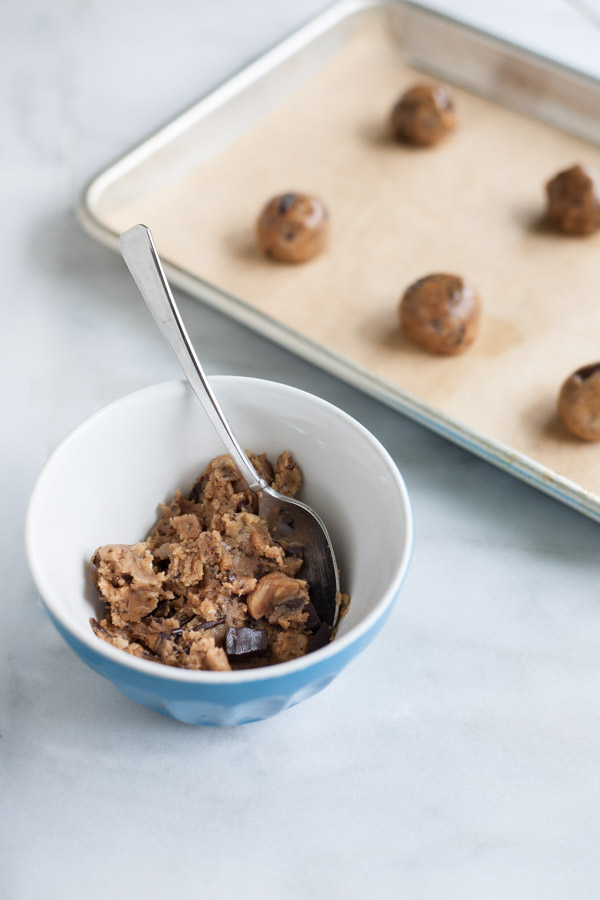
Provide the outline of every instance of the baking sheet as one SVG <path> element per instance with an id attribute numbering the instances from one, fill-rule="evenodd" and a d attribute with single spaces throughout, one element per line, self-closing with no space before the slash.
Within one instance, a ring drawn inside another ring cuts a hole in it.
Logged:
<path id="1" fill-rule="evenodd" d="M 154 179 L 141 191 L 122 191 L 102 206 L 103 225 L 115 234 L 141 221 L 151 228 L 161 255 L 179 270 L 240 299 L 286 329 L 285 344 L 290 346 L 289 330 L 351 364 L 357 385 L 362 371 L 369 390 L 393 401 L 395 390 L 414 399 L 412 414 L 441 431 L 596 517 L 600 517 L 600 444 L 584 444 L 566 434 L 555 416 L 556 395 L 562 381 L 574 369 L 599 358 L 598 264 L 600 236 L 579 239 L 553 234 L 542 222 L 544 180 L 577 161 L 600 168 L 599 147 L 467 92 L 455 90 L 460 123 L 455 134 L 436 148 L 426 150 L 403 147 L 390 141 L 383 125 L 397 94 L 423 76 L 405 64 L 386 16 L 371 16 L 321 69 L 229 145 L 178 177 Z M 415 279 L 438 270 L 464 275 L 479 288 L 484 310 L 481 332 L 474 346 L 461 357 L 435 358 L 407 343 L 397 325 L 397 302 L 404 288 Z M 327 254 L 303 266 L 277 265 L 259 256 L 252 231 L 258 211 L 268 196 L 292 189 L 320 194 L 332 212 L 332 238 Z"/>

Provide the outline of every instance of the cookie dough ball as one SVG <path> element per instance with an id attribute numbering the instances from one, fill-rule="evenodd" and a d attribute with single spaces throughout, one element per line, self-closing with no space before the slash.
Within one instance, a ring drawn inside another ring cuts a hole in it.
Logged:
<path id="1" fill-rule="evenodd" d="M 454 355 L 460 353 L 470 345 L 476 337 L 480 316 L 480 302 L 478 294 L 472 286 L 459 276 L 447 274 L 432 274 L 413 283 L 405 292 L 401 300 L 399 311 L 402 328 L 408 339 L 433 354 Z"/>
<path id="2" fill-rule="evenodd" d="M 568 431 L 583 440 L 592 441 L 600 440 L 600 362 L 582 367 L 569 376 L 563 384 L 559 394 L 558 405 L 559 415 Z"/>
<path id="3" fill-rule="evenodd" d="M 575 235 L 588 235 L 600 228 L 600 176 L 592 170 L 576 165 L 569 169 L 561 172 L 546 183 L 547 201 L 547 218 L 552 225 L 564 233 Z"/>
<path id="4" fill-rule="evenodd" d="M 454 129 L 456 122 L 454 103 L 449 89 L 442 84 L 435 85 L 416 85 L 403 94 L 393 108 L 390 119 L 392 132 L 397 139 L 413 145 L 425 147 L 433 146 Z"/>
<path id="5" fill-rule="evenodd" d="M 262 253 L 269 257 L 283 262 L 300 263 L 307 261 L 319 254 L 326 245 L 329 227 L 329 214 L 322 201 L 314 196 L 289 192 L 272 198 L 263 209 L 258 219 L 256 229 L 258 245 Z"/>

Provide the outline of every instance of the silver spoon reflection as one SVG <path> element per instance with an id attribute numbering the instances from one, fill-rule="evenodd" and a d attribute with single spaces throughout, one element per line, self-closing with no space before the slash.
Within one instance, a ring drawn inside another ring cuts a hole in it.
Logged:
<path id="1" fill-rule="evenodd" d="M 257 472 L 235 436 L 208 381 L 187 334 L 164 272 L 149 229 L 143 225 L 136 225 L 122 234 L 119 241 L 121 252 L 132 275 L 161 332 L 173 351 L 192 389 L 199 400 L 240 473 L 258 498 L 259 515 L 265 520 L 273 537 L 302 545 L 304 561 L 300 576 L 307 581 L 311 601 L 319 617 L 333 627 L 336 623 L 339 611 L 339 584 L 338 571 L 331 542 L 323 521 L 311 508 L 299 501 L 280 494 L 266 483 Z"/>

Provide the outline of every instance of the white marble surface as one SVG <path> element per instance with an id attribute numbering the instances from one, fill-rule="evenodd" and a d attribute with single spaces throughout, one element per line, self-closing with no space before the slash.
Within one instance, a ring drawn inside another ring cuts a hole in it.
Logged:
<path id="1" fill-rule="evenodd" d="M 120 261 L 79 232 L 72 204 L 85 178 L 322 6 L 324 2 L 147 0 L 32 0 L 0 6 L 0 182 L 2 189 L 3 339 L 2 542 L 5 575 L 0 647 L 0 896 L 13 900 L 187 897 L 228 898 L 458 898 L 597 898 L 600 894 L 600 568 L 599 527 L 182 295 L 181 308 L 209 371 L 243 373 L 287 381 L 330 399 L 365 423 L 392 452 L 405 476 L 414 504 L 417 541 L 410 575 L 390 622 L 375 643 L 321 695 L 270 721 L 228 730 L 209 730 L 178 725 L 131 703 L 89 670 L 64 646 L 40 606 L 26 566 L 21 536 L 26 499 L 43 460 L 66 432 L 93 409 L 135 388 L 179 374 Z M 437 5 L 600 75 L 600 32 L 562 0 L 438 0 Z"/>

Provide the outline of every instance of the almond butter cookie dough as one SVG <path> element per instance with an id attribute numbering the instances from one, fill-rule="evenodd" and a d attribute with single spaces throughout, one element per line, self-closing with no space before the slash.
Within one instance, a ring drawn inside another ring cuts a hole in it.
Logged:
<path id="1" fill-rule="evenodd" d="M 559 393 L 558 409 L 561 420 L 569 432 L 580 439 L 588 441 L 600 441 L 600 361 L 580 368 L 571 374 L 564 382 Z"/>
<path id="2" fill-rule="evenodd" d="M 429 352 L 442 355 L 456 355 L 470 346 L 476 337 L 481 313 L 481 305 L 477 291 L 464 279 L 456 275 L 437 273 L 419 279 L 407 288 L 400 301 L 399 314 L 402 329 L 408 339 Z"/>
<path id="3" fill-rule="evenodd" d="M 449 88 L 441 84 L 420 84 L 412 87 L 403 94 L 393 107 L 390 118 L 390 125 L 393 136 L 399 141 L 420 147 L 430 147 L 436 145 L 456 127 L 456 117 L 453 98 Z"/>
<path id="4" fill-rule="evenodd" d="M 227 454 L 214 458 L 195 483 L 187 499 L 178 490 L 170 504 L 163 504 L 161 515 L 146 540 L 132 545 L 113 544 L 100 547 L 92 556 L 92 578 L 106 606 L 105 618 L 89 620 L 97 637 L 137 657 L 188 669 L 225 670 L 258 667 L 292 660 L 325 645 L 334 635 L 329 625 L 321 621 L 310 600 L 308 584 L 301 577 L 302 547 L 274 541 L 264 520 L 257 515 L 257 500 Z M 302 474 L 287 450 L 271 465 L 265 454 L 249 456 L 260 475 L 280 493 L 293 497 L 301 486 Z M 341 615 L 347 610 L 349 597 L 341 595 Z"/>
<path id="5" fill-rule="evenodd" d="M 600 229 L 600 177 L 597 172 L 578 164 L 568 169 L 560 172 L 546 183 L 548 222 L 558 230 L 567 234 L 579 236 L 589 235 Z"/>
<path id="6" fill-rule="evenodd" d="M 289 263 L 304 263 L 321 253 L 327 244 L 329 228 L 329 214 L 323 202 L 315 196 L 293 192 L 289 192 L 272 198 L 261 211 L 256 227 L 257 240 L 260 251 L 271 259 Z"/>

